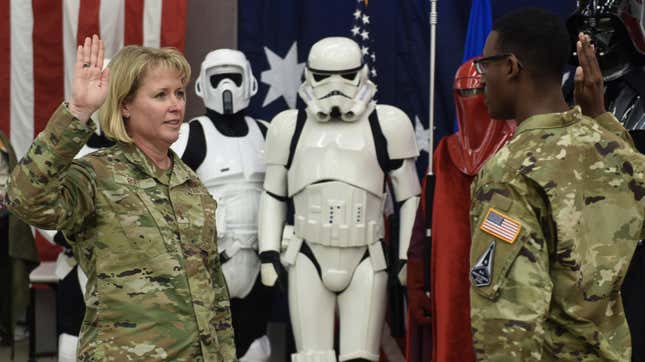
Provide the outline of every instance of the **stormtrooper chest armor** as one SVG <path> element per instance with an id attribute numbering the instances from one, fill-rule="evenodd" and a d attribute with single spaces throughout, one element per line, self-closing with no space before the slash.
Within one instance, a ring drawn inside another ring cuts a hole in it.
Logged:
<path id="1" fill-rule="evenodd" d="M 384 173 L 378 163 L 373 134 L 366 114 L 357 122 L 346 122 L 334 121 L 322 123 L 309 119 L 305 122 L 295 150 L 293 160 L 288 172 L 288 195 L 293 197 L 295 209 L 295 231 L 297 235 L 311 242 L 332 246 L 346 247 L 372 244 L 382 237 L 382 215 L 384 195 Z"/>

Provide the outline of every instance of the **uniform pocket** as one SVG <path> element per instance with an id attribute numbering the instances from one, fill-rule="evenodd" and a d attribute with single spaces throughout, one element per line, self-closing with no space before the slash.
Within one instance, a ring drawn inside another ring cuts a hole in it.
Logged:
<path id="1" fill-rule="evenodd" d="M 132 190 L 119 190 L 118 193 L 111 191 L 103 191 L 104 195 L 109 199 L 113 215 L 111 215 L 118 224 L 116 224 L 125 235 L 126 239 L 111 238 L 118 241 L 113 242 L 110 248 L 115 254 L 126 254 L 139 253 L 144 254 L 149 257 L 155 257 L 166 252 L 162 236 L 157 222 L 146 206 L 137 192 Z M 118 233 L 118 228 L 112 231 Z"/>

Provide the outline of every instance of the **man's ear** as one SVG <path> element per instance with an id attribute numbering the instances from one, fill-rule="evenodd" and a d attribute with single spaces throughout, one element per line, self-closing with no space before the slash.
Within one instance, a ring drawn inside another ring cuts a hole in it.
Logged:
<path id="1" fill-rule="evenodd" d="M 514 78 L 518 76 L 521 70 L 522 69 L 518 59 L 514 56 L 516 55 L 511 55 L 506 59 L 507 75 L 510 78 Z"/>

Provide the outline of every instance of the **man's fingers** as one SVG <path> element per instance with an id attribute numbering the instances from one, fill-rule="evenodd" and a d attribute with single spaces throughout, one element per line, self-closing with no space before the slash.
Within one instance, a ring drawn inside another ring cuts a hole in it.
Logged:
<path id="1" fill-rule="evenodd" d="M 584 72 L 582 67 L 580 66 L 578 66 L 577 68 L 576 66 L 574 78 L 575 82 L 580 82 L 584 80 Z"/>
<path id="2" fill-rule="evenodd" d="M 590 65 L 590 67 L 593 73 L 592 76 L 594 79 L 598 79 L 602 77 L 602 73 L 598 60 L 598 55 L 596 52 L 595 46 L 592 43 L 589 48 L 588 57 Z M 587 38 L 589 39 L 588 35 Z"/>
<path id="3" fill-rule="evenodd" d="M 578 40 L 576 44 L 578 60 L 580 66 L 583 70 L 588 68 L 589 66 L 586 53 L 585 52 L 584 46 L 581 40 Z"/>
<path id="4" fill-rule="evenodd" d="M 595 46 L 591 42 L 590 36 L 582 33 L 579 36 L 578 47 L 579 61 L 584 70 L 585 81 L 591 84 L 599 82 L 601 80 L 602 76 L 599 64 L 595 52 Z"/>

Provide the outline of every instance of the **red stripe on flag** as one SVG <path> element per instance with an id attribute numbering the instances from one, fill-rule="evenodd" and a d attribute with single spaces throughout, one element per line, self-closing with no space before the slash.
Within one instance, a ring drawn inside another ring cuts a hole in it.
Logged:
<path id="1" fill-rule="evenodd" d="M 80 3 L 78 18 L 77 38 L 77 45 L 84 42 L 85 37 L 90 37 L 95 34 L 99 35 L 100 33 L 99 15 L 100 7 L 100 0 L 82 0 Z"/>
<path id="2" fill-rule="evenodd" d="M 163 0 L 162 7 L 162 19 L 161 26 L 160 45 L 163 47 L 174 47 L 183 52 L 185 47 L 186 19 L 187 5 L 185 0 Z"/>
<path id="3" fill-rule="evenodd" d="M 10 16 L 10 1 L 0 1 L 0 128 L 9 138 L 10 134 L 10 78 L 11 63 L 10 61 L 11 53 L 10 54 L 11 47 Z"/>
<path id="4" fill-rule="evenodd" d="M 34 79 L 34 136 L 38 134 L 45 126 L 50 116 L 64 99 L 64 74 L 62 38 L 62 1 L 33 0 L 33 57 Z"/>
<path id="5" fill-rule="evenodd" d="M 34 135 L 38 134 L 45 126 L 50 116 L 64 99 L 64 59 L 62 43 L 63 26 L 62 22 L 63 14 L 61 1 L 32 0 L 33 14 L 33 33 L 32 38 L 33 42 L 34 110 Z M 41 235 L 37 233 L 37 247 L 41 260 L 55 260 L 61 248 L 48 243 Z"/>
<path id="6" fill-rule="evenodd" d="M 125 0 L 125 22 L 124 45 L 143 45 L 143 24 L 144 4 L 144 0 Z"/>

